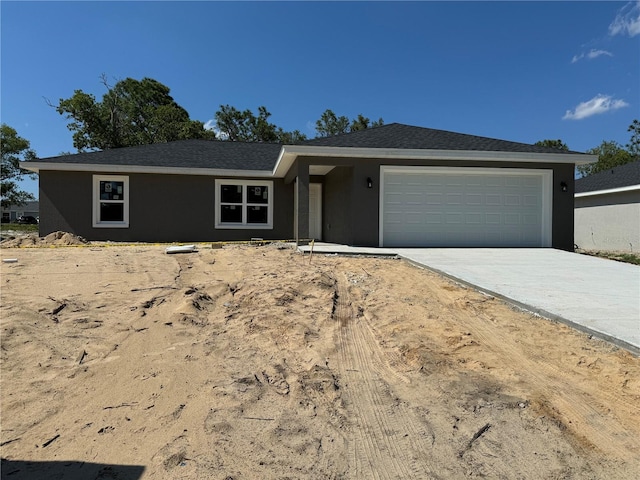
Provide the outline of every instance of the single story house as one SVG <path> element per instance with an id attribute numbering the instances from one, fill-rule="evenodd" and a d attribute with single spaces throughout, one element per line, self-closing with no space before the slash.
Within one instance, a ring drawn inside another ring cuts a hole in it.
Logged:
<path id="1" fill-rule="evenodd" d="M 575 243 L 578 248 L 589 250 L 640 252 L 640 160 L 623 165 L 575 180 Z"/>
<path id="2" fill-rule="evenodd" d="M 395 123 L 337 136 L 318 138 L 294 145 L 196 140 L 171 142 L 40 159 L 25 163 L 24 167 L 39 174 L 39 193 L 41 213 L 40 235 L 59 230 L 75 233 L 91 240 L 172 242 L 248 240 L 252 238 L 300 241 L 311 238 L 353 246 L 454 247 L 552 247 L 572 251 L 574 243 L 574 165 L 593 162 L 595 156 L 519 143 Z"/>
<path id="3" fill-rule="evenodd" d="M 7 207 L 2 207 L 1 212 L 1 219 L 2 223 L 11 223 L 16 222 L 19 217 L 24 216 L 32 216 L 38 219 L 39 215 L 39 201 L 29 201 L 22 205 L 16 205 L 12 204 Z"/>

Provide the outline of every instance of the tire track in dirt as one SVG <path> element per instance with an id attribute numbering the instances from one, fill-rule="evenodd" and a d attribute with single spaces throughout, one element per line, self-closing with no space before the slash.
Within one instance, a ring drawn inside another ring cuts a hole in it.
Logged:
<path id="1" fill-rule="evenodd" d="M 348 442 L 349 473 L 352 478 L 392 479 L 428 478 L 436 476 L 426 454 L 431 450 L 432 436 L 424 431 L 422 424 L 406 406 L 403 402 L 393 396 L 393 382 L 407 382 L 406 378 L 396 372 L 385 372 L 392 369 L 384 359 L 371 330 L 364 317 L 355 318 L 348 292 L 343 280 L 337 279 L 336 284 L 335 306 L 333 316 L 340 323 L 338 345 L 340 357 L 340 374 L 343 379 L 344 395 L 347 408 L 352 416 L 352 435 Z M 391 382 L 382 375 L 391 376 Z"/>
<path id="2" fill-rule="evenodd" d="M 571 389 L 563 379 L 564 372 L 538 352 L 529 352 L 525 349 L 515 347 L 508 335 L 503 334 L 499 328 L 494 328 L 490 317 L 484 312 L 482 307 L 471 302 L 457 302 L 461 311 L 470 308 L 475 314 L 467 324 L 473 335 L 482 345 L 490 347 L 494 352 L 498 352 L 520 368 L 518 374 L 527 384 L 535 387 L 529 390 L 536 398 L 532 399 L 545 413 L 570 431 L 581 431 L 580 435 L 574 433 L 579 448 L 594 447 L 611 457 L 637 461 L 637 458 L 627 458 L 616 446 L 622 440 L 629 445 L 629 451 L 640 452 L 640 442 L 636 436 L 595 406 L 605 409 L 608 402 L 628 407 L 629 411 L 640 411 L 638 407 L 630 404 L 623 398 L 605 391 L 597 393 L 598 398 L 574 385 Z"/>

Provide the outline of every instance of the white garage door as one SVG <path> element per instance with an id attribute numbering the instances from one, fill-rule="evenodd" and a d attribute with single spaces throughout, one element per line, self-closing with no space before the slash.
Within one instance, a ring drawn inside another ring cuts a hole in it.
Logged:
<path id="1" fill-rule="evenodd" d="M 504 168 L 383 167 L 381 168 L 380 233 L 380 245 L 387 247 L 546 247 L 551 246 L 552 171 Z"/>

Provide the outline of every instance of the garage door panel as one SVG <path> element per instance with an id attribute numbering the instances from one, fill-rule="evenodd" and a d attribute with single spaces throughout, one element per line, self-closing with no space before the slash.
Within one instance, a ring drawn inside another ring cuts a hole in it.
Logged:
<path id="1" fill-rule="evenodd" d="M 478 193 L 467 193 L 465 196 L 465 204 L 469 206 L 473 206 L 476 205 L 480 206 L 484 203 L 483 201 L 484 197 L 482 194 Z"/>
<path id="2" fill-rule="evenodd" d="M 434 205 L 442 205 L 444 197 L 444 194 L 440 193 L 426 193 L 425 195 L 427 204 Z"/>
<path id="3" fill-rule="evenodd" d="M 478 213 L 467 213 L 465 216 L 465 224 L 474 225 L 482 225 L 484 222 L 484 214 Z"/>
<path id="4" fill-rule="evenodd" d="M 462 205 L 463 203 L 463 194 L 461 193 L 447 193 L 445 199 L 446 197 L 446 204 L 449 205 Z"/>
<path id="5" fill-rule="evenodd" d="M 504 197 L 504 205 L 507 206 L 519 206 L 521 202 L 521 197 L 520 195 L 510 194 L 505 194 Z"/>
<path id="6" fill-rule="evenodd" d="M 385 168 L 402 170 L 402 167 L 382 167 L 381 242 L 384 246 L 484 247 L 497 246 L 548 246 L 550 242 L 550 187 L 544 184 L 550 182 L 551 173 L 547 170 L 499 169 L 423 167 L 405 167 L 409 171 L 386 173 Z"/>

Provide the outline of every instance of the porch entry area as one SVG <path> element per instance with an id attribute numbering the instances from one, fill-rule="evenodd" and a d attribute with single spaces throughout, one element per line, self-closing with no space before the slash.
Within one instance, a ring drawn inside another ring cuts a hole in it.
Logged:
<path id="1" fill-rule="evenodd" d="M 309 238 L 319 241 L 322 240 L 322 183 L 310 183 L 309 188 Z"/>

